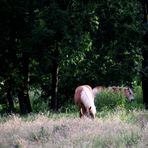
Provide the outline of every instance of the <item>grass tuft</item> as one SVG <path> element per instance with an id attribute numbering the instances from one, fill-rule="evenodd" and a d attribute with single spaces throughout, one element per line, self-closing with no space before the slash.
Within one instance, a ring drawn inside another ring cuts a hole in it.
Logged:
<path id="1" fill-rule="evenodd" d="M 79 148 L 84 147 L 102 148 L 109 147 L 146 147 L 148 143 L 147 141 L 148 137 L 148 111 L 144 110 L 134 110 L 128 111 L 123 109 L 121 110 L 117 110 L 109 112 L 105 114 L 105 111 L 101 113 L 97 113 L 97 117 L 94 120 L 85 118 L 84 119 L 80 119 L 77 114 L 73 115 L 61 114 L 53 114 L 53 116 L 46 114 L 33 114 L 25 117 L 21 117 L 17 115 L 13 115 L 6 118 L 0 124 L 0 143 L 1 147 L 15 147 L 22 148 L 29 147 L 33 148 L 64 147 L 75 147 Z"/>

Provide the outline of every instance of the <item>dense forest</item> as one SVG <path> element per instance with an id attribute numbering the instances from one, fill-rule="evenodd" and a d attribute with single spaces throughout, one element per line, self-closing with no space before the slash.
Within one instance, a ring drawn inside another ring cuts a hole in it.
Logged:
<path id="1" fill-rule="evenodd" d="M 0 62 L 1 66 L 0 73 L 0 110 L 4 112 L 16 112 L 16 104 L 19 104 L 20 112 L 23 114 L 32 112 L 32 105 L 29 93 L 33 91 L 40 94 L 37 101 L 47 103 L 49 110 L 59 111 L 59 109 L 67 104 L 73 104 L 73 97 L 75 88 L 82 84 L 87 84 L 93 87 L 98 85 L 109 86 L 127 86 L 132 87 L 135 85 L 141 85 L 143 92 L 143 102 L 146 108 L 148 108 L 148 28 L 148 0 L 87 0 L 89 1 L 81 0 L 23 0 L 0 0 Z"/>

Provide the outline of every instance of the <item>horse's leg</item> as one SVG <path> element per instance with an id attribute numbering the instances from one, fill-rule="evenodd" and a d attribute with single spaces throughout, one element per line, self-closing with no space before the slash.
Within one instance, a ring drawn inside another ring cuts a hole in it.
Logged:
<path id="1" fill-rule="evenodd" d="M 80 109 L 80 117 L 81 119 L 83 115 L 83 111 L 81 107 Z"/>
<path id="2" fill-rule="evenodd" d="M 83 104 L 81 104 L 80 113 L 80 118 L 84 117 L 85 115 L 86 117 L 86 109 Z"/>

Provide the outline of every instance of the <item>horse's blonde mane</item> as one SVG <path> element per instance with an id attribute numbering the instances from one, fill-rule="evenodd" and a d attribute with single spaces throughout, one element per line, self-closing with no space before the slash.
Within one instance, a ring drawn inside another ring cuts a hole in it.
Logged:
<path id="1" fill-rule="evenodd" d="M 81 93 L 81 100 L 87 111 L 89 111 L 89 108 L 92 108 L 90 109 L 91 113 L 95 114 L 96 112 L 96 108 L 94 104 L 94 96 L 93 96 L 88 88 L 84 88 Z"/>

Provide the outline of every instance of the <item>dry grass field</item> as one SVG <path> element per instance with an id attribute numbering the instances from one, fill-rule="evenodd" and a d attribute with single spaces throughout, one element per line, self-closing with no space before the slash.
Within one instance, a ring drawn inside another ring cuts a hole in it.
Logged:
<path id="1" fill-rule="evenodd" d="M 20 117 L 16 115 L 12 115 L 8 117 L 2 117 L 0 120 L 0 148 L 126 148 L 124 147 L 131 148 L 144 148 L 148 147 L 148 111 L 132 111 L 128 113 L 121 111 L 116 111 L 116 112 L 106 115 L 102 118 L 99 113 L 95 120 L 85 118 L 80 120 L 77 114 L 73 115 L 65 115 L 61 114 L 55 115 L 49 117 L 49 116 L 43 114 L 31 115 L 27 117 Z"/>

